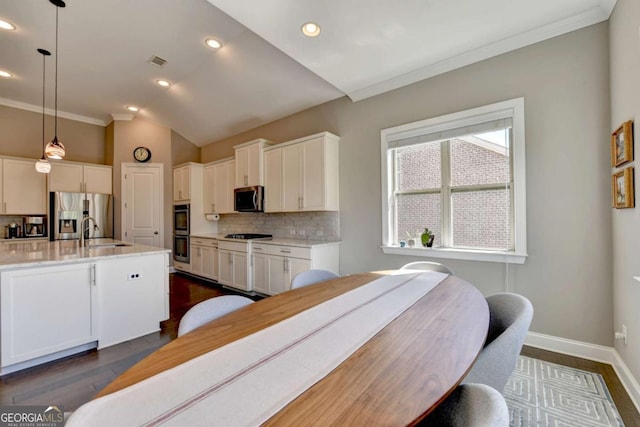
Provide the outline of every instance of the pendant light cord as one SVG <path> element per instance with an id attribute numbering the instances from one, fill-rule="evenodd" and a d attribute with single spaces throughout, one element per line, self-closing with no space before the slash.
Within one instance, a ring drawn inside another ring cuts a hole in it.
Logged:
<path id="1" fill-rule="evenodd" d="M 54 102 L 55 108 L 55 125 L 54 138 L 57 142 L 57 104 L 58 84 L 57 80 L 58 68 L 58 17 L 59 7 L 56 7 L 56 32 L 55 53 L 56 57 L 55 66 L 55 104 Z"/>
<path id="2" fill-rule="evenodd" d="M 45 153 L 44 155 L 45 149 L 45 88 L 46 58 L 46 54 L 41 52 L 42 53 L 43 61 L 43 97 L 42 106 L 43 106 L 42 113 L 42 155 L 44 159 L 45 157 Z"/>

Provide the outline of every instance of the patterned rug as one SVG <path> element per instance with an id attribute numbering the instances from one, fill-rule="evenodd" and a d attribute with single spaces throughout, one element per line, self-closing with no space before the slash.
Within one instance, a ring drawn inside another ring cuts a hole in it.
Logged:
<path id="1" fill-rule="evenodd" d="M 505 388 L 504 394 L 510 410 L 510 427 L 573 427 L 612 426 L 619 427 L 624 425 L 601 375 L 582 370 L 542 361 L 521 355 L 515 370 Z"/>

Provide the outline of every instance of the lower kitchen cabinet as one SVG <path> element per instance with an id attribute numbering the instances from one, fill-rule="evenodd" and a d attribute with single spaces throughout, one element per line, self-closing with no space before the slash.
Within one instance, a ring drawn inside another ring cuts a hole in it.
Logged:
<path id="1" fill-rule="evenodd" d="M 0 273 L 1 357 L 1 367 L 8 366 L 98 340 L 97 293 L 95 282 L 95 263 L 82 263 L 68 265 L 9 271 Z"/>
<path id="2" fill-rule="evenodd" d="M 109 346 L 157 331 L 159 327 L 159 322 L 166 319 L 165 314 L 165 299 L 167 295 L 164 288 L 164 279 L 168 274 L 166 268 L 165 255 L 147 255 L 134 257 L 109 259 L 96 263 L 96 285 L 98 293 L 99 324 L 100 326 L 98 348 Z"/>
<path id="3" fill-rule="evenodd" d="M 107 257 L 94 261 L 43 267 L 35 267 L 4 271 L 0 272 L 0 375 L 52 360 L 95 347 L 101 348 L 129 340 L 159 330 L 159 322 L 168 319 L 168 276 L 169 272 L 168 253 L 151 254 L 126 257 Z"/>
<path id="4" fill-rule="evenodd" d="M 231 242 L 220 240 L 218 246 L 218 283 L 245 291 L 250 291 L 251 289 L 249 278 L 248 249 L 248 243 L 244 242 Z"/>
<path id="5" fill-rule="evenodd" d="M 291 288 L 291 279 L 298 273 L 312 269 L 324 269 L 339 273 L 339 243 L 299 244 L 292 246 L 279 244 L 277 240 L 272 243 L 261 242 L 252 244 L 251 255 L 251 269 L 252 287 L 254 291 L 269 295 L 273 295 L 287 291 Z"/>
<path id="6" fill-rule="evenodd" d="M 216 239 L 197 238 L 191 237 L 190 256 L 190 273 L 195 275 L 214 280 L 218 280 L 218 243 Z"/>

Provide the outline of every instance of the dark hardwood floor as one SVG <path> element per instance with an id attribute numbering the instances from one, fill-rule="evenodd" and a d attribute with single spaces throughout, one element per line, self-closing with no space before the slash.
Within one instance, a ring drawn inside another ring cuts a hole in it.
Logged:
<path id="1" fill-rule="evenodd" d="M 4 376 L 0 380 L 0 405 L 60 405 L 66 411 L 72 411 L 95 396 L 98 392 L 119 375 L 149 354 L 175 338 L 180 319 L 191 306 L 209 298 L 232 293 L 231 291 L 198 279 L 182 275 L 172 274 L 170 284 L 170 319 L 163 323 L 160 331 L 146 336 L 100 350 L 92 350 L 32 368 Z M 626 426 L 640 426 L 640 416 L 610 365 L 600 363 L 525 346 L 521 354 L 547 361 L 598 373 L 603 376 Z"/>

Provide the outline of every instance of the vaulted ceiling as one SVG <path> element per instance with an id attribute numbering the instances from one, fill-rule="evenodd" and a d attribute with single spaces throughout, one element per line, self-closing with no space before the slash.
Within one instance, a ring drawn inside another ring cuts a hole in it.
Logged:
<path id="1" fill-rule="evenodd" d="M 135 115 L 164 124 L 200 146 L 241 132 L 345 95 L 356 101 L 608 19 L 616 0 L 368 0 L 313 1 L 309 0 L 66 0 L 66 7 L 59 9 L 58 109 L 61 116 L 106 126 L 113 117 L 127 118 L 126 106 L 134 105 L 142 109 Z M 0 19 L 14 23 L 15 31 L 0 30 L 0 69 L 12 72 L 13 78 L 0 78 L 0 104 L 39 112 L 42 108 L 42 57 L 35 49 L 44 48 L 55 54 L 55 27 L 56 7 L 44 0 L 0 1 Z M 55 55 L 47 59 L 47 106 L 52 113 Z M 308 20 L 320 24 L 321 34 L 313 39 L 303 36 L 299 28 Z M 223 47 L 214 51 L 203 43 L 210 36 L 222 41 Z M 168 61 L 161 68 L 146 62 L 154 55 Z M 173 84 L 168 89 L 156 85 L 156 79 L 166 79 Z"/>

